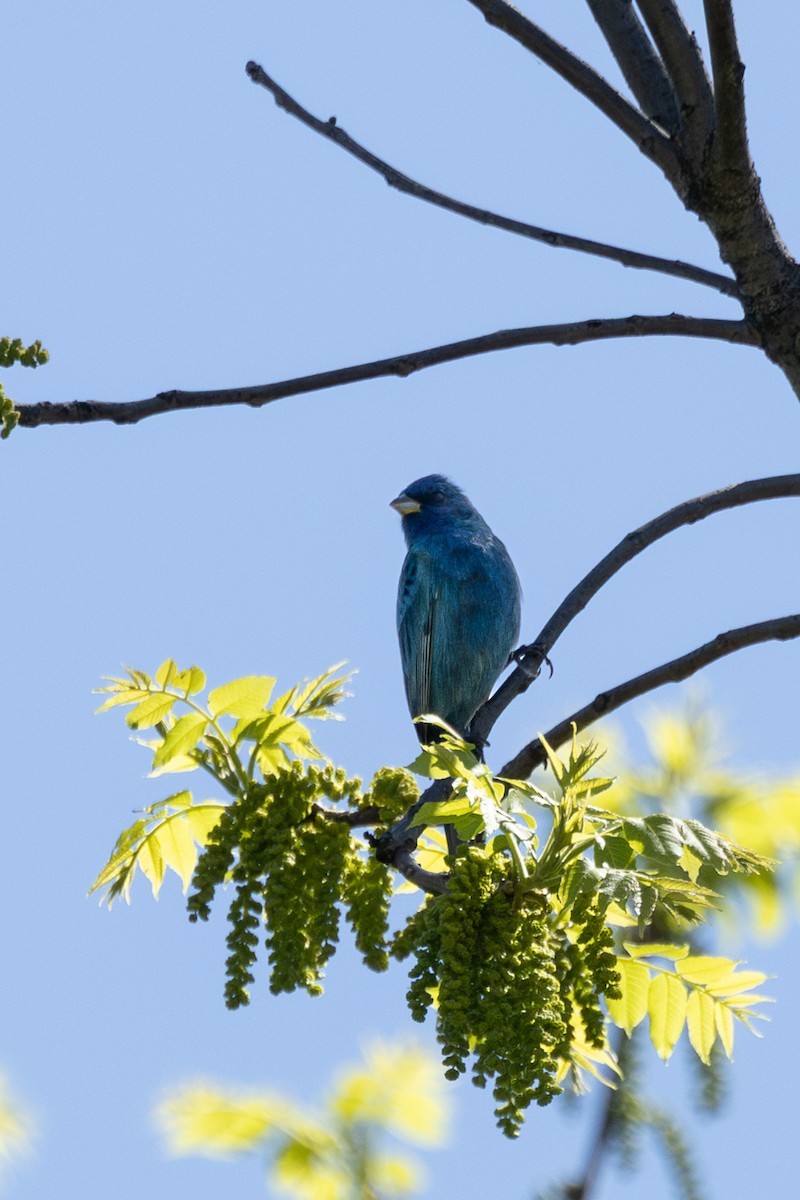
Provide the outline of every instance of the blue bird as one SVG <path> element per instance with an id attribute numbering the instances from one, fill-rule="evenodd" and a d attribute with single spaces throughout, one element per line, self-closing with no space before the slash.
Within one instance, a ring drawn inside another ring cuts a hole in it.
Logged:
<path id="1" fill-rule="evenodd" d="M 397 604 L 397 625 L 406 694 L 411 715 L 436 714 L 463 735 L 509 660 L 519 634 L 521 591 L 516 571 L 503 543 L 497 538 L 460 488 L 442 475 L 433 474 L 413 482 L 390 505 L 400 513 L 408 551 L 401 571 Z M 423 744 L 436 738 L 436 727 L 417 725 L 418 735 Z"/>

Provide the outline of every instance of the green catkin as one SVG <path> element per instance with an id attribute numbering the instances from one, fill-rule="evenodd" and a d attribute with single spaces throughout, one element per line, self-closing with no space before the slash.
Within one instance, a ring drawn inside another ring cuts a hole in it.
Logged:
<path id="1" fill-rule="evenodd" d="M 392 879 L 390 871 L 371 854 L 365 858 L 358 853 L 359 846 L 351 846 L 347 858 L 343 879 L 343 895 L 346 917 L 354 933 L 356 947 L 362 955 L 365 965 L 376 971 L 385 971 L 388 967 L 388 952 L 387 945 L 389 905 L 392 893 Z"/>
<path id="2" fill-rule="evenodd" d="M 508 1136 L 517 1136 L 525 1109 L 532 1101 L 546 1105 L 561 1090 L 554 1079 L 559 1065 L 553 1048 L 564 1043 L 566 1035 L 565 1009 L 554 955 L 559 944 L 550 928 L 548 907 L 542 898 L 527 896 L 523 905 L 513 897 L 506 860 L 475 846 L 459 848 L 446 894 L 428 900 L 395 938 L 391 951 L 399 960 L 414 955 L 408 994 L 409 1009 L 416 1020 L 423 1020 L 432 1003 L 431 990 L 438 989 L 437 1035 L 442 1047 L 446 1075 L 452 1079 L 464 1072 L 471 1057 L 474 1083 L 482 1087 L 492 1078 L 498 1124 Z"/>
<path id="3" fill-rule="evenodd" d="M 382 825 L 390 825 L 400 819 L 419 798 L 419 788 L 412 774 L 404 768 L 380 768 L 375 775 L 368 790 L 357 806 L 362 808 L 376 806 L 380 811 Z"/>
<path id="4" fill-rule="evenodd" d="M 344 770 L 293 763 L 234 801 L 221 817 L 198 861 L 188 902 L 190 919 L 208 919 L 217 888 L 228 879 L 236 886 L 229 908 L 225 998 L 229 1008 L 248 1003 L 260 935 L 263 935 L 271 969 L 270 988 L 275 993 L 303 988 L 313 995 L 319 995 L 325 966 L 335 949 L 339 933 L 339 905 L 342 898 L 343 880 L 353 853 L 348 824 L 327 818 L 314 806 L 323 801 L 356 805 L 361 793 L 359 780 L 348 779 Z M 370 874 L 369 894 L 375 898 L 384 879 Z M 378 940 L 383 913 L 369 930 L 373 943 Z M 365 930 L 370 925 L 365 912 L 361 913 Z M 363 896 L 360 907 L 365 910 L 368 902 Z"/>

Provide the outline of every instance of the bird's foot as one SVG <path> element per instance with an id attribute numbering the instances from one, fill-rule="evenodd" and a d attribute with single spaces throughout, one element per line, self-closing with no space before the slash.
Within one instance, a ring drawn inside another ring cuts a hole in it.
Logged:
<path id="1" fill-rule="evenodd" d="M 553 664 L 545 651 L 544 646 L 538 643 L 523 645 L 511 653 L 510 660 L 516 663 L 528 676 L 532 680 L 538 677 L 543 663 L 548 665 L 551 679 L 554 672 Z"/>

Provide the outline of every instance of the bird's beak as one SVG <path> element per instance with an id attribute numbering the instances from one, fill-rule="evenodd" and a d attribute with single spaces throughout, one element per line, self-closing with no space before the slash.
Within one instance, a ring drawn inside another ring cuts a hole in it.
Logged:
<path id="1" fill-rule="evenodd" d="M 421 511 L 421 504 L 404 493 L 402 493 L 390 502 L 390 506 L 396 510 L 403 517 Z"/>

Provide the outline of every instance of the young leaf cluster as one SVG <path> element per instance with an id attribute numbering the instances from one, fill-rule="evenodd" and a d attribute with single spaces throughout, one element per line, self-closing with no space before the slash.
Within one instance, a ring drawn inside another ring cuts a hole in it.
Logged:
<path id="1" fill-rule="evenodd" d="M 26 347 L 20 338 L 1 337 L 0 342 L 0 367 L 10 367 L 17 363 L 23 366 L 34 368 L 49 361 L 49 354 L 38 340 Z M 19 414 L 12 399 L 6 395 L 2 383 L 0 383 L 0 438 L 6 439 L 19 421 Z"/>
<path id="2" fill-rule="evenodd" d="M 443 1142 L 448 1115 L 447 1103 L 437 1065 L 415 1047 L 374 1043 L 367 1047 L 364 1062 L 345 1071 L 336 1081 L 320 1113 L 301 1108 L 291 1097 L 209 1084 L 193 1084 L 176 1089 L 162 1102 L 156 1114 L 169 1150 L 175 1154 L 235 1159 L 256 1152 L 267 1156 L 271 1185 L 300 1200 L 341 1200 L 417 1193 L 422 1182 L 420 1165 L 398 1142 L 431 1148 Z"/>
<path id="3" fill-rule="evenodd" d="M 120 895 L 127 899 L 136 869 L 142 870 L 157 895 L 166 868 L 172 868 L 191 889 L 187 902 L 191 920 L 208 919 L 218 887 L 231 886 L 225 997 L 230 1008 L 247 1003 L 259 947 L 263 943 L 271 969 L 271 989 L 276 993 L 301 987 L 316 995 L 339 936 L 340 910 L 344 910 L 367 966 L 385 970 L 391 876 L 351 832 L 351 824 L 359 824 L 359 809 L 369 808 L 390 821 L 418 797 L 416 786 L 408 771 L 379 771 L 369 791 L 362 793 L 360 782 L 328 763 L 314 744 L 306 722 L 332 716 L 347 680 L 333 669 L 273 699 L 274 678 L 249 676 L 210 690 L 204 703 L 205 675 L 196 666 L 182 671 L 169 659 L 151 676 L 135 669 L 109 681 L 100 710 L 128 706 L 127 723 L 134 730 L 153 730 L 155 735 L 142 743 L 152 752 L 153 775 L 204 769 L 228 795 L 223 799 L 197 801 L 188 789 L 152 805 L 120 838 L 92 890 L 105 888 L 109 905 Z"/>
<path id="4" fill-rule="evenodd" d="M 651 1041 L 659 1056 L 668 1060 L 685 1027 L 688 1031 L 689 1041 L 702 1062 L 709 1066 L 717 1039 L 729 1058 L 733 1052 L 734 1018 L 752 1030 L 752 1021 L 762 1015 L 752 1011 L 754 1006 L 768 999 L 751 990 L 765 983 L 766 975 L 756 971 L 739 969 L 741 963 L 722 957 L 692 954 L 687 945 L 626 943 L 617 963 L 620 981 L 618 997 L 608 1000 L 611 1019 L 630 1036 L 634 1028 L 648 1017 Z"/>
<path id="5" fill-rule="evenodd" d="M 749 994 L 764 978 L 729 961 L 696 954 L 688 944 L 652 945 L 654 929 L 687 927 L 718 905 L 713 878 L 765 871 L 769 862 L 695 820 L 664 813 L 631 816 L 615 803 L 614 780 L 593 774 L 601 755 L 596 745 L 573 743 L 565 761 L 549 752 L 556 786 L 553 796 L 529 782 L 497 779 L 454 732 L 443 727 L 438 743 L 424 748 L 412 770 L 451 783 L 445 799 L 419 803 L 419 788 L 408 770 L 383 768 L 368 789 L 326 760 L 312 739 L 309 722 L 333 716 L 347 680 L 335 668 L 274 698 L 274 678 L 251 675 L 207 691 L 204 672 L 165 661 L 152 677 L 136 669 L 108 682 L 101 711 L 125 706 L 128 724 L 152 755 L 152 776 L 200 770 L 216 782 L 218 795 L 206 800 L 184 789 L 151 806 L 121 836 L 94 887 L 127 899 L 135 873 L 141 869 L 156 894 L 168 868 L 181 877 L 191 920 L 208 920 L 221 889 L 227 889 L 228 945 L 225 997 L 230 1008 L 247 1003 L 261 953 L 269 963 L 271 991 L 319 991 L 345 915 L 367 966 L 386 969 L 392 875 L 371 849 L 400 831 L 400 839 L 424 831 L 420 861 L 447 883 L 421 905 L 390 946 L 394 957 L 411 961 L 408 1001 L 413 1018 L 422 1021 L 433 1008 L 447 1077 L 456 1078 L 470 1069 L 476 1085 L 492 1084 L 499 1126 L 516 1136 L 528 1105 L 549 1103 L 569 1075 L 578 1086 L 587 1071 L 608 1083 L 616 1064 L 607 1040 L 609 1021 L 630 1032 L 648 1016 L 652 1041 L 661 1057 L 668 1057 L 685 1028 L 700 1059 L 707 1063 L 717 1041 L 730 1054 L 734 1018 L 747 1022 L 760 996 Z M 614 929 L 636 926 L 639 939 L 616 951 Z M 439 829 L 451 825 L 461 845 L 446 857 Z M 379 829 L 364 842 L 354 832 L 367 824 Z"/>
<path id="6" fill-rule="evenodd" d="M 513 1137 L 529 1102 L 548 1103 L 566 1072 L 580 1073 L 575 1049 L 579 1037 L 597 1053 L 607 1052 L 606 1033 L 609 1019 L 629 1031 L 649 1014 L 652 1040 L 661 1057 L 668 1057 L 685 1027 L 700 1058 L 707 1063 L 716 1037 L 730 1054 L 733 1017 L 745 1020 L 759 997 L 743 995 L 764 979 L 755 972 L 737 973 L 730 960 L 690 954 L 689 945 L 673 948 L 678 966 L 672 971 L 648 959 L 631 943 L 620 957 L 615 953 L 614 926 L 636 925 L 643 936 L 655 918 L 692 923 L 717 905 L 718 897 L 698 875 L 764 871 L 770 863 L 696 821 L 659 813 L 636 819 L 596 805 L 597 796 L 612 789 L 613 780 L 591 775 L 601 755 L 596 746 L 573 743 L 567 762 L 549 753 L 559 793 L 555 798 L 527 783 L 496 780 L 463 742 L 445 730 L 441 742 L 425 749 L 413 768 L 435 778 L 450 776 L 454 786 L 448 799 L 421 806 L 417 821 L 452 825 L 460 838 L 474 842 L 457 850 L 445 895 L 428 900 L 395 940 L 396 957 L 414 956 L 408 999 L 412 1015 L 420 1021 L 434 1005 L 446 1070 L 452 1078 L 463 1072 L 470 1057 L 476 1083 L 494 1077 L 498 1122 Z M 550 812 L 550 830 L 540 852 L 532 805 Z"/>
<path id="7" fill-rule="evenodd" d="M 448 1079 L 455 1079 L 471 1065 L 473 1082 L 482 1088 L 491 1078 L 499 1127 L 511 1138 L 518 1134 L 525 1109 L 533 1102 L 544 1106 L 558 1094 L 566 1066 L 581 1067 L 572 1061 L 576 1029 L 580 1029 L 582 1052 L 607 1054 L 600 996 L 617 994 L 613 939 L 606 924 L 588 909 L 571 927 L 574 943 L 559 925 L 547 894 L 515 888 L 508 858 L 496 847 L 460 846 L 453 862 L 449 887 L 443 895 L 429 899 L 395 939 L 392 952 L 399 960 L 413 955 L 408 1000 L 413 1019 L 424 1020 L 428 1010 L 435 1007 L 437 1031 Z"/>

